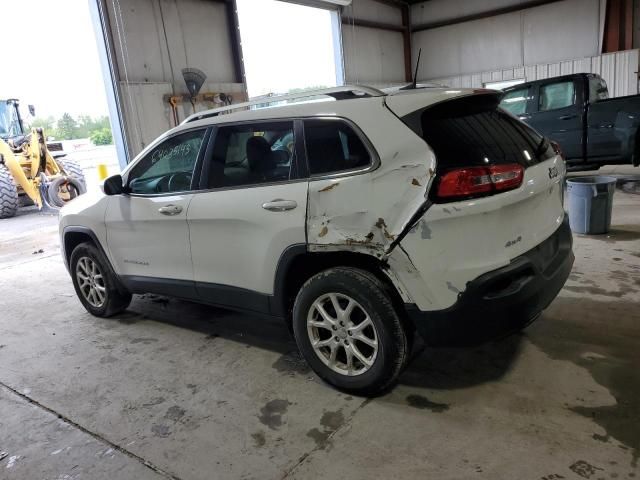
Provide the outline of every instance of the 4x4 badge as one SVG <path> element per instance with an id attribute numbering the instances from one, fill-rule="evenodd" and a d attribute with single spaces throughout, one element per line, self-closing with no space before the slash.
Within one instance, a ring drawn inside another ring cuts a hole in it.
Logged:
<path id="1" fill-rule="evenodd" d="M 552 179 L 558 176 L 559 175 L 558 168 L 554 166 L 555 167 L 551 167 L 547 170 L 549 170 L 549 178 Z"/>

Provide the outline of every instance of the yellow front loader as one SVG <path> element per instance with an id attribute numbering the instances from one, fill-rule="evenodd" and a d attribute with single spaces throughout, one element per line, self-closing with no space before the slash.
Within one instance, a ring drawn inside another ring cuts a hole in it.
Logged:
<path id="1" fill-rule="evenodd" d="M 65 203 L 86 191 L 84 176 L 79 166 L 71 160 L 53 157 L 47 147 L 45 134 L 41 128 L 33 129 L 26 135 L 18 107 L 18 100 L 0 100 L 0 218 L 7 218 L 15 215 L 20 204 L 34 204 L 40 209 L 56 209 L 62 207 Z"/>

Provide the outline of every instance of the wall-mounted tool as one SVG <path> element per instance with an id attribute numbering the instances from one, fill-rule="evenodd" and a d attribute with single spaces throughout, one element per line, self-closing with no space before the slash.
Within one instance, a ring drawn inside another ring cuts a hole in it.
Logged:
<path id="1" fill-rule="evenodd" d="M 206 108 L 213 108 L 221 106 L 231 105 L 234 99 L 232 95 L 224 92 L 205 92 L 203 93 L 199 93 L 194 96 L 190 94 L 174 95 L 165 95 L 163 98 L 164 101 L 169 103 L 171 107 L 174 126 L 177 126 L 180 122 L 178 111 L 178 105 L 182 104 L 186 102 L 190 102 L 194 112 L 196 111 L 195 106 L 198 103 L 205 103 L 209 104 Z M 240 102 L 244 100 L 244 98 L 240 98 Z"/>
<path id="2" fill-rule="evenodd" d="M 200 70 L 196 68 L 182 68 L 182 74 L 188 90 L 190 94 L 190 99 L 193 109 L 193 113 L 197 112 L 196 111 L 195 102 L 195 98 L 199 92 L 206 79 L 206 74 Z"/>

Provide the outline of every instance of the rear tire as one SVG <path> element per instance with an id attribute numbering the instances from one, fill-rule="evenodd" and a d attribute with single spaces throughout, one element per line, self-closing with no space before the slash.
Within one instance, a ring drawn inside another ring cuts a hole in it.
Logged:
<path id="1" fill-rule="evenodd" d="M 125 291 L 119 282 L 108 261 L 100 250 L 92 243 L 87 242 L 79 244 L 73 251 L 70 260 L 70 271 L 77 296 L 87 311 L 97 317 L 109 317 L 121 312 L 127 308 L 132 298 L 131 294 Z"/>
<path id="2" fill-rule="evenodd" d="M 0 165 L 0 219 L 9 218 L 15 216 L 19 205 L 18 193 L 16 185 L 11 174 L 5 165 Z"/>
<path id="3" fill-rule="evenodd" d="M 349 267 L 335 267 L 319 273 L 309 279 L 301 288 L 295 300 L 293 314 L 293 331 L 300 351 L 316 374 L 338 389 L 351 394 L 370 396 L 382 393 L 394 384 L 406 364 L 410 352 L 408 338 L 402 321 L 384 284 L 374 275 L 367 271 Z"/>

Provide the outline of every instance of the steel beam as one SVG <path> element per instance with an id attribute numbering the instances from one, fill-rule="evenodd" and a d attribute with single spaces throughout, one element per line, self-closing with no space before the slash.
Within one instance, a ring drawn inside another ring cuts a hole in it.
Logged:
<path id="1" fill-rule="evenodd" d="M 412 74 L 411 42 L 410 7 L 406 4 L 400 7 L 402 15 L 402 24 L 404 28 L 403 32 L 403 46 L 404 56 L 405 76 L 405 80 L 409 82 L 413 81 Z"/>
<path id="2" fill-rule="evenodd" d="M 236 0 L 225 0 L 227 22 L 231 46 L 234 69 L 234 77 L 236 83 L 245 83 L 246 85 L 241 42 L 240 37 L 239 24 Z"/>
<path id="3" fill-rule="evenodd" d="M 563 0 L 531 0 L 519 4 L 501 8 L 494 9 L 460 17 L 439 21 L 426 23 L 413 27 L 411 31 L 416 32 L 443 27 L 467 22 L 496 16 L 519 11 L 540 6 L 558 2 Z"/>
<path id="4" fill-rule="evenodd" d="M 403 32 L 407 31 L 407 27 L 400 25 L 359 19 L 348 16 L 342 15 L 342 22 L 343 24 L 376 29 L 399 32 L 403 33 Z"/>

